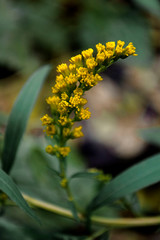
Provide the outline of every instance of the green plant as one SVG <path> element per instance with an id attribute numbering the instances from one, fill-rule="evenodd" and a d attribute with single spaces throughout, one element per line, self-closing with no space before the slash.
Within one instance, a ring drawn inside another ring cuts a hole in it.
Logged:
<path id="1" fill-rule="evenodd" d="M 125 198 L 135 192 L 152 184 L 157 183 L 160 179 L 159 170 L 160 172 L 160 155 L 158 154 L 146 159 L 121 173 L 120 175 L 112 179 L 109 175 L 104 175 L 102 172 L 95 169 L 75 172 L 69 176 L 67 173 L 67 165 L 69 157 L 70 147 L 66 146 L 68 140 L 78 138 L 83 136 L 82 127 L 73 127 L 74 123 L 83 120 L 90 118 L 89 108 L 83 108 L 87 101 L 83 96 L 85 92 L 92 88 L 102 79 L 99 74 L 116 61 L 121 58 L 123 59 L 131 55 L 136 56 L 135 52 L 135 48 L 131 42 L 124 48 L 124 42 L 118 41 L 116 46 L 114 42 L 109 42 L 105 45 L 99 44 L 96 45 L 97 53 L 95 57 L 93 54 L 93 49 L 89 49 L 70 59 L 70 65 L 62 64 L 57 67 L 57 72 L 60 73 L 57 77 L 54 87 L 52 88 L 53 96 L 47 98 L 47 102 L 50 106 L 50 117 L 47 113 L 41 119 L 44 126 L 49 144 L 46 148 L 46 152 L 50 154 L 55 162 L 55 155 L 58 160 L 59 166 L 58 170 L 51 168 L 52 176 L 58 178 L 57 182 L 66 193 L 68 202 L 65 207 L 59 206 L 32 197 L 20 192 L 18 188 L 9 175 L 14 163 L 18 147 L 24 132 L 31 111 L 44 81 L 51 70 L 51 66 L 44 66 L 31 77 L 22 90 L 15 103 L 12 111 L 10 115 L 4 141 L 4 146 L 2 156 L 2 168 L 0 171 L 0 187 L 2 191 L 0 200 L 2 207 L 11 203 L 7 196 L 35 219 L 37 218 L 32 210 L 28 205 L 26 201 L 32 206 L 42 209 L 73 220 L 78 224 L 82 224 L 86 230 L 84 236 L 68 236 L 63 233 L 54 232 L 55 239 L 94 239 L 101 236 L 107 238 L 107 233 L 110 228 L 159 225 L 160 221 L 160 217 L 139 217 L 132 208 L 131 202 L 129 204 L 134 218 L 110 218 L 95 214 L 95 211 L 105 206 L 109 206 L 119 200 L 124 208 L 127 204 Z M 76 199 L 69 184 L 77 178 L 91 180 L 93 179 L 100 184 L 100 188 L 96 192 L 85 208 L 77 205 Z M 38 152 L 38 160 L 42 154 Z M 95 227 L 100 226 L 97 231 Z"/>

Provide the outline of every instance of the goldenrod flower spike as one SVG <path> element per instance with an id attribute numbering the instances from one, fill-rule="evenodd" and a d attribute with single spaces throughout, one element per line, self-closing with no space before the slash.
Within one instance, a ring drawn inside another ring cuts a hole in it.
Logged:
<path id="1" fill-rule="evenodd" d="M 72 129 L 74 122 L 89 119 L 91 115 L 89 108 L 85 108 L 87 101 L 84 97 L 84 93 L 93 87 L 99 82 L 103 80 L 99 73 L 103 71 L 112 64 L 120 58 L 125 58 L 131 55 L 136 56 L 138 55 L 135 52 L 136 49 L 131 42 L 124 48 L 125 42 L 120 40 L 116 42 L 108 42 L 104 45 L 99 42 L 96 46 L 97 51 L 94 55 L 94 50 L 90 48 L 73 57 L 69 60 L 70 64 L 63 63 L 57 66 L 57 70 L 58 74 L 56 78 L 55 84 L 52 88 L 53 95 L 48 97 L 46 100 L 47 104 L 50 105 L 51 112 L 51 116 L 45 115 L 41 118 L 42 124 L 45 128 L 45 131 L 47 135 L 56 140 L 56 145 L 54 146 L 49 145 L 45 150 L 50 154 L 55 155 L 61 158 L 65 158 L 68 154 L 70 152 L 70 148 L 65 146 L 67 141 L 70 139 L 82 137 L 83 135 L 82 131 L 82 126 Z"/>
<path id="2" fill-rule="evenodd" d="M 55 85 L 52 88 L 52 96 L 50 96 L 45 100 L 50 107 L 51 113 L 50 117 L 47 113 L 41 118 L 42 124 L 45 128 L 46 135 L 53 139 L 54 139 L 54 144 L 46 146 L 46 151 L 48 154 L 55 155 L 59 160 L 60 172 L 59 172 L 61 179 L 60 185 L 65 189 L 69 200 L 72 204 L 76 211 L 76 208 L 72 194 L 70 190 L 69 183 L 66 174 L 66 158 L 70 151 L 70 147 L 66 147 L 66 143 L 69 139 L 73 139 L 83 137 L 82 126 L 77 127 L 73 128 L 74 123 L 84 120 L 89 119 L 91 115 L 89 108 L 85 107 L 87 101 L 84 97 L 85 92 L 93 87 L 103 80 L 99 73 L 103 71 L 112 64 L 120 58 L 125 58 L 131 55 L 136 56 L 138 55 L 135 52 L 135 48 L 131 42 L 124 49 L 125 42 L 118 40 L 116 46 L 115 42 L 109 42 L 104 45 L 100 43 L 96 45 L 96 53 L 95 55 L 93 49 L 90 48 L 75 56 L 70 59 L 70 64 L 63 63 L 57 66 L 57 70 L 58 74 L 56 77 Z M 106 176 L 101 176 L 101 181 L 106 181 Z"/>

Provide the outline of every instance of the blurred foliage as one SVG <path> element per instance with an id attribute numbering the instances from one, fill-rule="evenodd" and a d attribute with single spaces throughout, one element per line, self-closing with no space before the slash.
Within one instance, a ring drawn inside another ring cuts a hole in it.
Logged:
<path id="1" fill-rule="evenodd" d="M 80 23 L 81 27 L 81 31 L 79 31 L 80 36 L 83 41 L 82 43 L 83 47 L 88 47 L 93 45 L 99 42 L 103 41 L 103 42 L 122 39 L 126 42 L 132 41 L 136 47 L 139 55 L 136 60 L 136 64 L 141 64 L 146 65 L 151 61 L 152 55 L 152 51 L 150 39 L 149 34 L 149 25 L 146 19 L 138 12 L 127 5 L 120 4 L 116 4 L 116 8 L 114 3 L 101 1 L 97 2 L 96 0 L 92 1 L 88 0 L 87 3 L 87 7 L 83 14 L 84 14 Z"/>
<path id="2" fill-rule="evenodd" d="M 151 13 L 155 15 L 160 18 L 160 5 L 159 0 L 145 1 L 147 0 L 134 0 L 134 2 L 138 5 L 142 7 L 142 9 L 146 10 Z"/>
<path id="3" fill-rule="evenodd" d="M 98 42 L 115 41 L 120 39 L 128 42 L 132 41 L 137 48 L 139 56 L 135 63 L 145 65 L 150 63 L 153 55 L 153 47 L 150 33 L 151 27 L 149 20 L 146 15 L 141 12 L 141 8 L 158 17 L 159 7 L 158 1 L 144 1 L 140 0 L 130 1 L 125 1 L 111 0 L 113 1 L 98 0 L 75 1 L 69 0 L 39 0 L 35 1 L 1 0 L 0 5 L 0 31 L 1 35 L 0 42 L 1 47 L 0 58 L 1 65 L 8 65 L 16 69 L 30 72 L 44 61 L 53 59 L 66 54 L 71 51 L 77 51 L 83 48 L 92 47 Z"/>

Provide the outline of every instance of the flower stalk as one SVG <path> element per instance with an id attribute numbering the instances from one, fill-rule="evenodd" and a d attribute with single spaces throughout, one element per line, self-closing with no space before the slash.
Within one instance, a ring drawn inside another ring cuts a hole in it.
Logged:
<path id="1" fill-rule="evenodd" d="M 152 226 L 159 225 L 160 223 L 160 216 L 146 217 L 126 218 L 110 218 L 97 216 L 93 215 L 91 218 L 91 222 L 94 224 L 105 227 L 111 227 L 120 228 L 125 227 L 123 228 L 129 227 L 133 227 Z M 74 218 L 71 211 L 65 208 L 61 207 L 58 206 L 54 204 L 48 203 L 44 201 L 33 198 L 25 194 L 23 194 L 24 199 L 32 206 L 35 207 L 60 215 L 67 218 L 74 219 Z M 82 214 L 78 212 L 78 216 L 82 223 L 83 222 L 86 220 Z"/>

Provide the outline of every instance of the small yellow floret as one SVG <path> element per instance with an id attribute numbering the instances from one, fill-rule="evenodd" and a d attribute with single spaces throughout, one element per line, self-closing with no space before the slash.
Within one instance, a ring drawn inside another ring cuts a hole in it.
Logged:
<path id="1" fill-rule="evenodd" d="M 71 108 L 75 107 L 80 104 L 80 96 L 78 95 L 74 95 L 76 96 L 71 96 L 69 101 L 70 103 L 70 107 L 73 107 Z"/>
<path id="2" fill-rule="evenodd" d="M 60 114 L 64 114 L 68 112 L 68 108 L 69 104 L 67 101 L 62 100 L 58 105 L 58 111 Z"/>
<path id="3" fill-rule="evenodd" d="M 134 47 L 132 42 L 131 42 L 127 45 L 129 46 L 126 46 L 125 50 L 124 48 L 124 54 L 127 56 L 131 55 L 136 56 L 139 54 L 135 54 L 135 52 L 136 48 Z"/>
<path id="4" fill-rule="evenodd" d="M 69 153 L 71 151 L 70 147 L 59 147 L 58 150 L 61 156 L 62 155 L 64 157 L 66 157 Z"/>
<path id="5" fill-rule="evenodd" d="M 71 85 L 72 84 L 78 83 L 77 82 L 78 80 L 76 75 L 71 73 L 70 72 L 69 76 L 66 76 L 65 79 L 66 83 Z"/>
<path id="6" fill-rule="evenodd" d="M 51 105 L 51 107 L 53 110 L 57 109 L 57 107 L 60 102 L 60 98 L 57 96 L 51 96 L 53 97 L 48 97 L 46 100 L 47 104 Z"/>
<path id="7" fill-rule="evenodd" d="M 66 116 L 61 115 L 58 121 L 62 126 L 66 126 L 67 125 L 72 126 L 73 124 L 72 119 L 71 119 Z"/>
<path id="8" fill-rule="evenodd" d="M 60 183 L 63 188 L 66 188 L 68 181 L 66 178 L 63 178 Z"/>
<path id="9" fill-rule="evenodd" d="M 106 45 L 107 50 L 114 50 L 115 46 L 115 42 L 107 42 Z"/>
<path id="10" fill-rule="evenodd" d="M 57 72 L 62 73 L 66 73 L 68 69 L 68 67 L 66 63 L 63 63 L 57 66 Z"/>
<path id="11" fill-rule="evenodd" d="M 50 145 L 49 144 L 46 148 L 46 152 L 50 154 L 53 154 L 54 152 L 54 148 Z"/>
<path id="12" fill-rule="evenodd" d="M 65 137 L 69 137 L 70 135 L 70 128 L 63 128 L 63 136 Z"/>
<path id="13" fill-rule="evenodd" d="M 47 126 L 45 130 L 44 131 L 46 132 L 47 136 L 51 136 L 56 134 L 56 129 L 55 125 L 52 124 L 52 125 Z"/>
<path id="14" fill-rule="evenodd" d="M 75 56 L 70 59 L 70 62 L 74 64 L 76 64 L 76 66 L 82 63 L 82 56 L 83 55 L 79 54 Z"/>
<path id="15" fill-rule="evenodd" d="M 107 60 L 111 60 L 109 59 L 114 55 L 114 51 L 110 50 L 106 51 L 105 53 Z"/>
<path id="16" fill-rule="evenodd" d="M 64 90 L 67 86 L 65 79 L 65 76 L 64 78 L 62 74 L 61 74 L 56 77 L 56 81 L 55 85 L 52 89 L 52 92 L 55 93 L 59 92 L 60 91 L 64 91 Z"/>
<path id="17" fill-rule="evenodd" d="M 90 113 L 89 108 L 83 109 L 82 107 L 78 113 L 77 111 L 77 115 L 80 120 L 85 120 L 90 118 L 91 114 L 91 111 Z"/>
<path id="18" fill-rule="evenodd" d="M 93 53 L 93 49 L 91 48 L 88 49 L 83 51 L 82 50 L 82 54 L 85 59 L 87 58 L 91 58 Z"/>
<path id="19" fill-rule="evenodd" d="M 51 124 L 53 120 L 52 120 L 51 116 L 50 118 L 48 114 L 46 114 L 41 118 L 39 119 L 42 121 L 42 125 L 47 125 Z"/>
<path id="20" fill-rule="evenodd" d="M 120 47 L 122 47 L 122 49 L 125 43 L 124 41 L 118 40 L 117 42 L 117 46 Z"/>
<path id="21" fill-rule="evenodd" d="M 96 58 L 97 62 L 100 63 L 104 62 L 106 58 L 106 56 L 105 52 L 98 52 Z"/>
<path id="22" fill-rule="evenodd" d="M 103 44 L 99 43 L 96 45 L 97 52 L 100 53 L 104 51 L 105 51 L 105 46 Z"/>
<path id="23" fill-rule="evenodd" d="M 81 96 L 83 95 L 83 90 L 81 88 L 77 88 L 73 91 L 74 95 L 78 95 Z"/>
<path id="24" fill-rule="evenodd" d="M 74 128 L 74 130 L 72 132 L 72 137 L 75 138 L 79 138 L 84 136 L 83 132 L 80 130 L 82 130 L 82 126 L 81 126 Z"/>
<path id="25" fill-rule="evenodd" d="M 90 58 L 86 59 L 86 64 L 88 69 L 93 70 L 97 65 L 97 61 L 96 63 L 95 58 L 91 57 L 93 58 Z"/>
<path id="26" fill-rule="evenodd" d="M 81 77 L 83 78 L 79 81 L 82 83 L 83 83 L 86 89 L 87 90 L 91 88 L 96 85 L 99 81 L 103 80 L 101 76 L 99 74 L 93 75 L 93 73 L 89 73 L 91 74 L 87 74 L 87 76 Z"/>
<path id="27" fill-rule="evenodd" d="M 65 93 L 67 92 L 63 92 L 61 95 L 61 99 L 64 100 L 68 100 L 69 96 Z"/>
<path id="28" fill-rule="evenodd" d="M 88 69 L 84 67 L 81 67 L 77 69 L 77 76 L 79 77 L 83 77 L 87 75 L 88 73 Z"/>
<path id="29" fill-rule="evenodd" d="M 103 79 L 99 74 L 95 74 L 94 79 L 95 77 L 95 85 L 99 82 L 103 80 Z"/>
<path id="30" fill-rule="evenodd" d="M 69 64 L 69 70 L 71 71 L 75 71 L 76 67 L 76 65 L 74 64 Z"/>
<path id="31" fill-rule="evenodd" d="M 118 55 L 122 54 L 124 49 L 123 48 L 123 47 L 125 43 L 124 41 L 118 40 L 117 43 L 116 50 L 115 48 L 115 53 Z"/>

